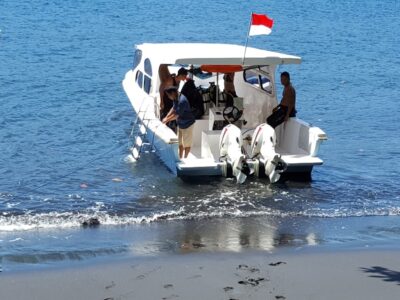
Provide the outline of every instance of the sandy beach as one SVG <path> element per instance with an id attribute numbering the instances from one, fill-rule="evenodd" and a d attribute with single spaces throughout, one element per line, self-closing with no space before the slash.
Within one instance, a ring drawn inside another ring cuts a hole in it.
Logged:
<path id="1" fill-rule="evenodd" d="M 164 256 L 140 259 L 134 258 L 110 261 L 83 266 L 28 272 L 2 273 L 0 282 L 1 299 L 97 299 L 101 300 L 134 299 L 238 299 L 397 299 L 400 294 L 400 261 L 397 250 L 370 250 L 315 252 L 303 250 L 299 253 L 268 254 L 259 252 L 225 253 L 202 253 Z"/>

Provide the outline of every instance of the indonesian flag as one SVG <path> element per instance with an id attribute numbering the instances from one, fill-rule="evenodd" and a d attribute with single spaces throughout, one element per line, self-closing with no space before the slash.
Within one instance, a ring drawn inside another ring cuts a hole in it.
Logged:
<path id="1" fill-rule="evenodd" d="M 249 32 L 249 36 L 260 35 L 268 35 L 271 33 L 273 24 L 273 19 L 270 19 L 267 15 L 261 14 L 256 14 L 252 13 L 251 24 L 250 30 Z"/>

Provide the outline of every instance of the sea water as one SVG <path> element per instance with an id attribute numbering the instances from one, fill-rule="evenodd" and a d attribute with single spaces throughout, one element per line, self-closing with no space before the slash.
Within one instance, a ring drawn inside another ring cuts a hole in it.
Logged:
<path id="1" fill-rule="evenodd" d="M 272 251 L 280 246 L 331 245 L 400 245 L 400 137 L 400 111 L 399 0 L 301 1 L 236 1 L 229 0 L 177 1 L 107 1 L 1 0 L 0 8 L 0 267 L 7 269 L 120 254 L 151 255 L 167 252 L 215 250 L 238 251 L 249 248 Z M 271 35 L 250 38 L 250 46 L 302 56 L 302 65 L 280 67 L 278 72 L 289 70 L 297 93 L 298 116 L 325 131 L 329 138 L 319 151 L 325 165 L 314 169 L 311 183 L 292 182 L 272 185 L 263 180 L 253 180 L 241 185 L 224 178 L 202 183 L 186 183 L 170 174 L 153 152 L 146 153 L 135 164 L 128 160 L 129 136 L 134 114 L 120 83 L 132 65 L 134 45 L 146 42 L 211 42 L 245 44 L 251 11 L 268 14 L 275 22 Z M 81 227 L 81 222 L 95 217 L 103 224 L 96 229 Z"/>

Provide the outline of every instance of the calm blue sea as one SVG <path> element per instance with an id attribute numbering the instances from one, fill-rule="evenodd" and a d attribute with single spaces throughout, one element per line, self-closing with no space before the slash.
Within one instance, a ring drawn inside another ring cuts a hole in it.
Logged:
<path id="1" fill-rule="evenodd" d="M 169 1 L 107 0 L 58 1 L 50 0 L 0 0 L 0 268 L 11 269 L 22 266 L 74 260 L 126 252 L 143 255 L 179 250 L 184 245 L 199 245 L 214 249 L 233 250 L 248 248 L 272 250 L 281 245 L 350 244 L 362 241 L 362 245 L 396 243 L 400 245 L 400 79 L 400 0 L 354 0 L 343 1 L 323 0 L 297 1 L 181 0 Z M 302 56 L 302 65 L 278 70 L 288 70 L 297 89 L 299 117 L 325 130 L 329 136 L 320 153 L 326 164 L 314 169 L 312 183 L 289 182 L 272 186 L 260 179 L 238 186 L 234 181 L 222 179 L 207 183 L 184 183 L 162 167 L 155 153 L 147 153 L 136 163 L 127 162 L 130 129 L 134 114 L 121 86 L 125 72 L 131 67 L 134 45 L 145 42 L 220 42 L 244 44 L 251 11 L 267 14 L 275 20 L 272 35 L 251 38 L 248 45 Z M 79 224 L 90 217 L 97 217 L 103 225 L 96 229 L 83 229 Z"/>

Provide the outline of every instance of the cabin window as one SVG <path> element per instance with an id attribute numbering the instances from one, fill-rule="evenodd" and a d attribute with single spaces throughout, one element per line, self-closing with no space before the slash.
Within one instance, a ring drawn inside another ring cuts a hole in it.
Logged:
<path id="1" fill-rule="evenodd" d="M 146 93 L 149 94 L 151 89 L 151 78 L 146 75 L 144 75 L 144 83 L 143 88 Z"/>
<path id="2" fill-rule="evenodd" d="M 259 87 L 259 76 L 255 71 L 251 70 L 247 70 L 243 72 L 244 76 L 244 80 L 248 83 L 254 86 Z"/>
<path id="3" fill-rule="evenodd" d="M 147 57 L 144 62 L 144 67 L 145 73 L 151 77 L 152 75 L 152 69 L 150 60 Z"/>
<path id="4" fill-rule="evenodd" d="M 272 85 L 271 81 L 266 75 L 262 74 L 259 75 L 259 76 L 261 88 L 267 92 L 271 94 L 272 92 Z"/>
<path id="5" fill-rule="evenodd" d="M 139 86 L 141 89 L 143 86 L 143 73 L 141 71 L 137 71 L 136 76 L 135 82 L 136 80 L 136 82 Z"/>
<path id="6" fill-rule="evenodd" d="M 150 60 L 147 57 L 144 62 L 144 68 L 145 72 L 144 79 L 144 83 L 143 88 L 146 93 L 149 94 L 151 90 L 151 84 L 152 68 Z"/>
<path id="7" fill-rule="evenodd" d="M 257 71 L 253 69 L 248 69 L 250 70 L 246 70 L 243 72 L 244 80 L 248 83 L 257 88 L 259 88 L 270 94 L 272 94 L 272 85 L 271 81 L 269 77 L 266 73 L 262 72 L 257 72 Z"/>
<path id="8" fill-rule="evenodd" d="M 134 54 L 133 65 L 132 69 L 134 69 L 140 64 L 142 56 L 142 51 L 138 49 L 137 48 Z"/>

